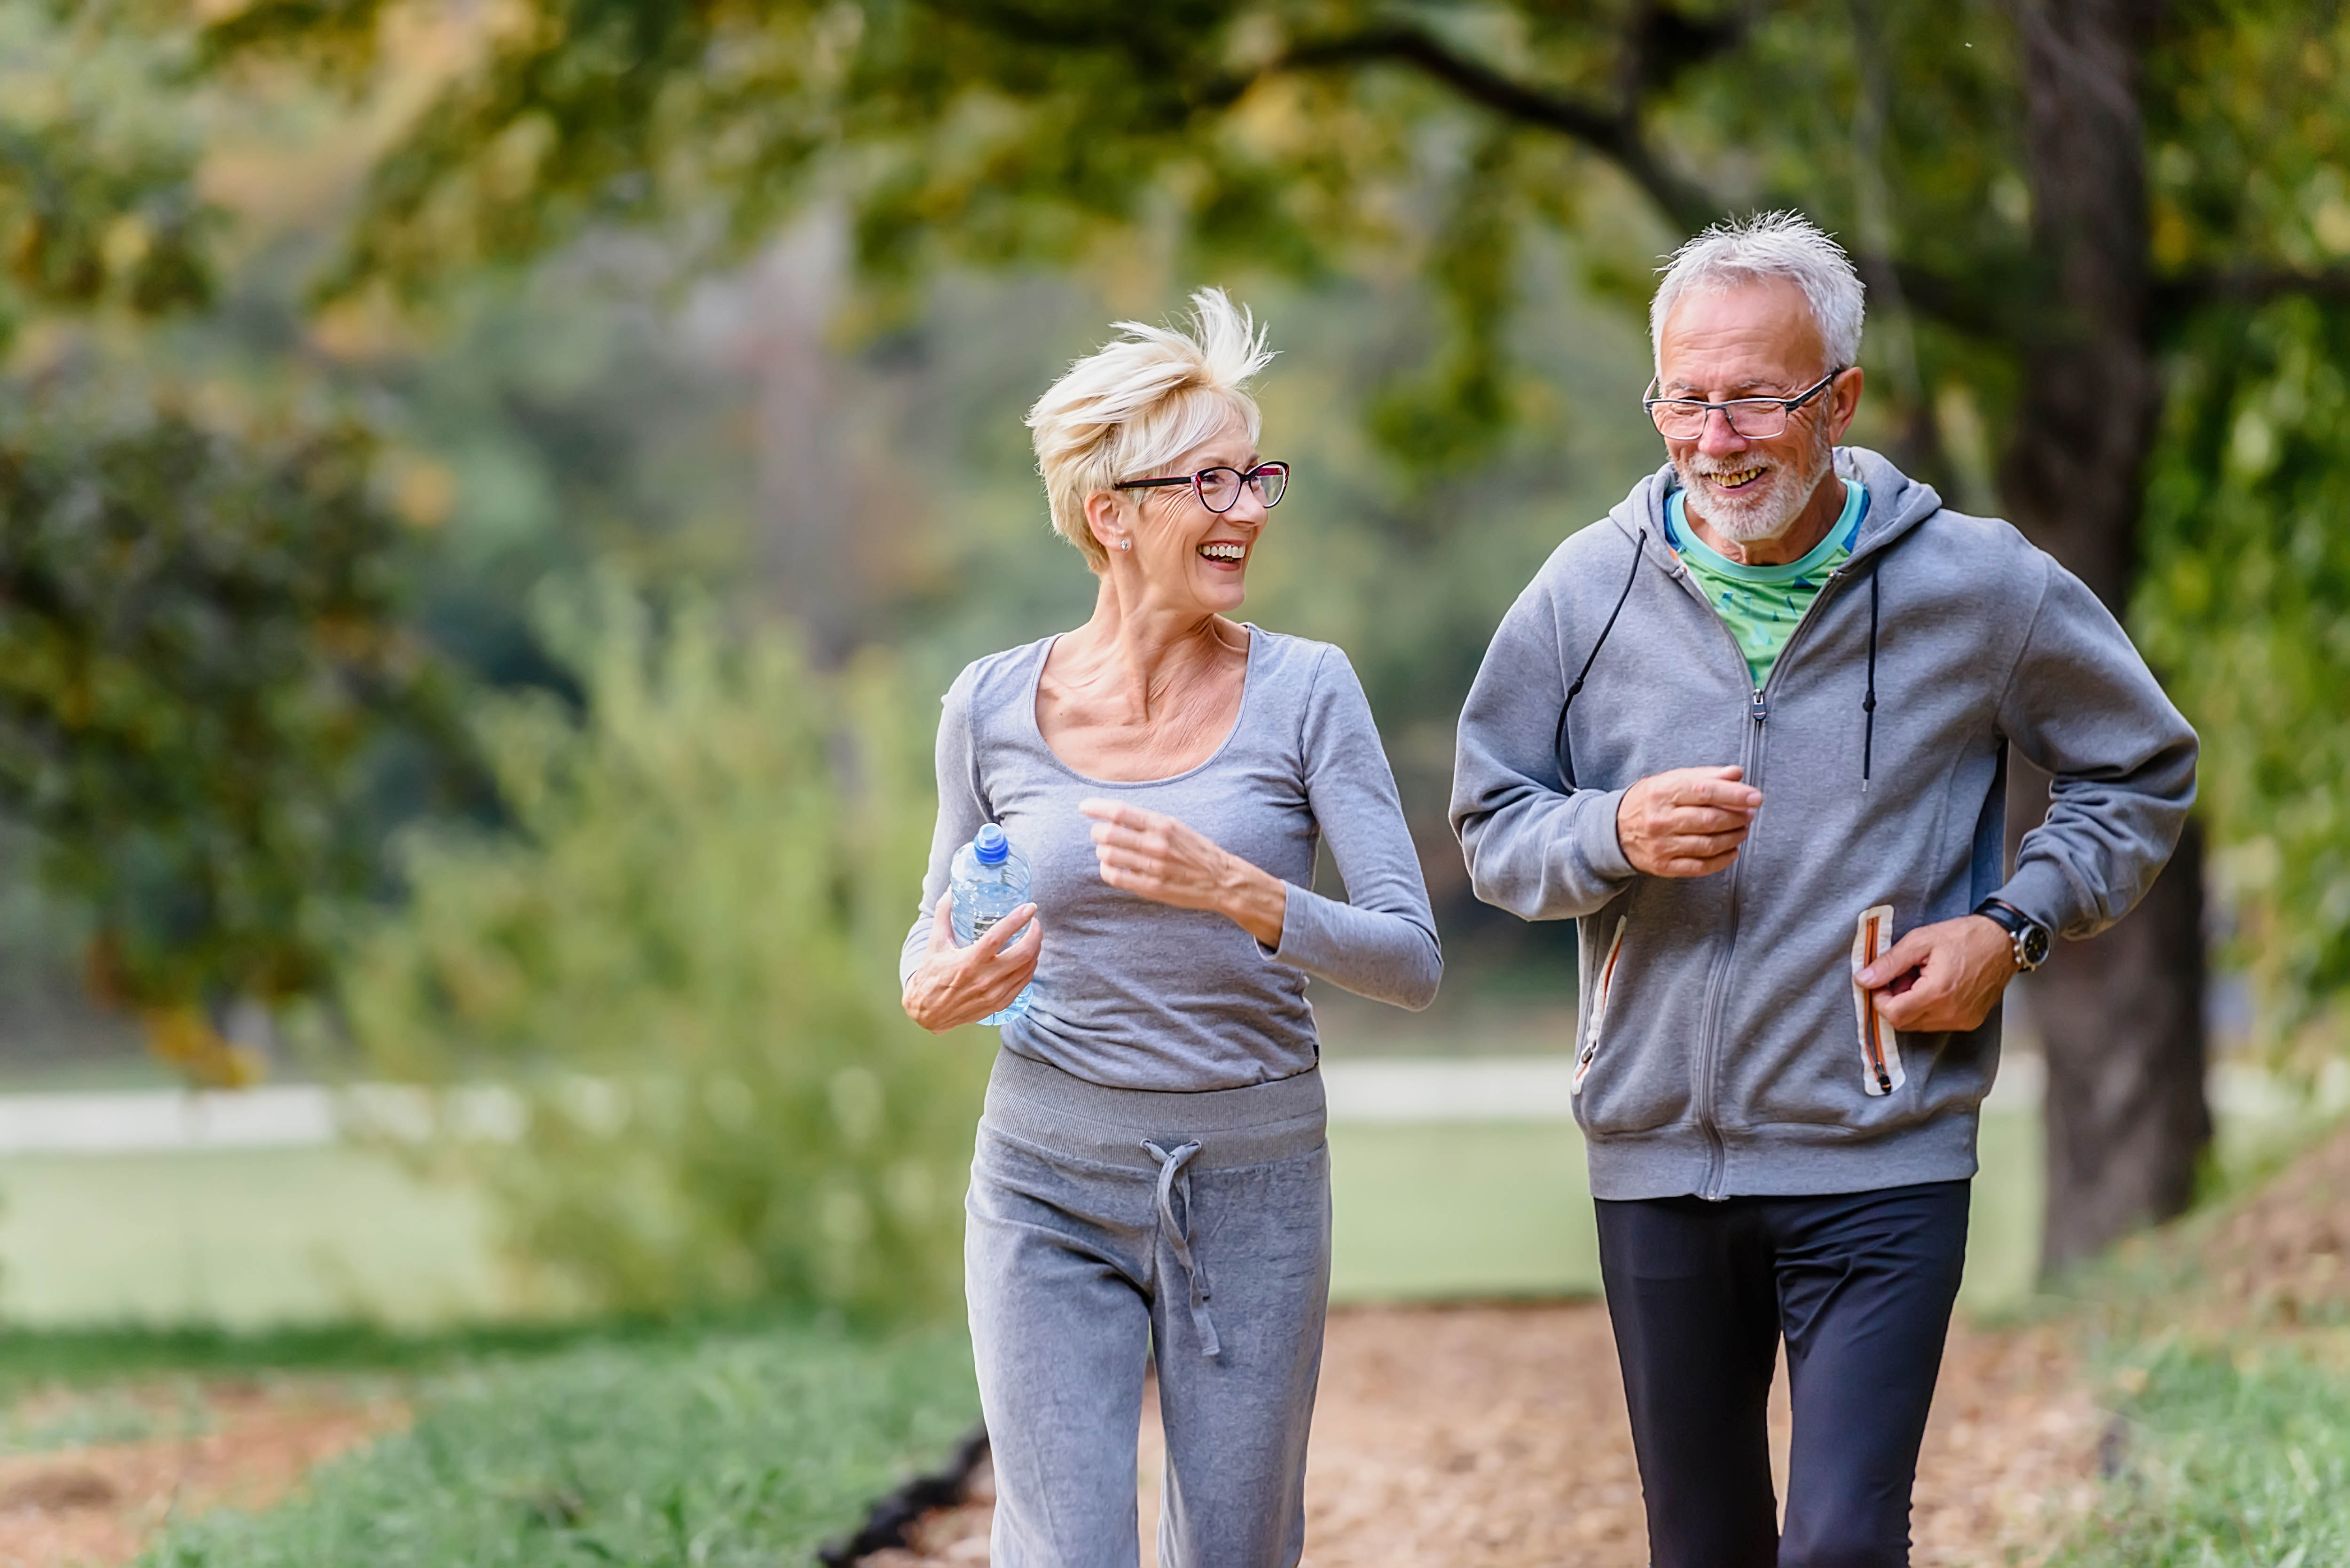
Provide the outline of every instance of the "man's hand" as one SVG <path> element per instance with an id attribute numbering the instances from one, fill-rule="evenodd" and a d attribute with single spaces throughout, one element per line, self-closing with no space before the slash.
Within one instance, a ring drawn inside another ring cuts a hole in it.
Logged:
<path id="1" fill-rule="evenodd" d="M 938 1033 L 990 1016 L 1010 1003 L 1034 975 L 1041 950 L 1042 930 L 1033 904 L 1021 905 L 968 947 L 954 947 L 951 920 L 952 896 L 942 896 L 935 908 L 924 961 L 906 982 L 901 1002 L 908 1015 L 927 1030 Z M 1019 930 L 1017 938 L 1006 944 L 1002 933 Z"/>
<path id="2" fill-rule="evenodd" d="M 2016 971 L 2012 935 L 1985 916 L 1971 915 L 1913 929 L 1856 977 L 1863 986 L 1877 992 L 1877 1011 L 1895 1029 L 1914 1033 L 1971 1030 L 1982 1023 Z"/>
<path id="3" fill-rule="evenodd" d="M 1627 860 L 1641 873 L 1669 877 L 1697 877 L 1728 867 L 1746 837 L 1763 797 L 1758 789 L 1743 784 L 1741 766 L 1679 768 L 1650 776 L 1630 786 L 1620 799 L 1617 820 L 1617 840 Z"/>

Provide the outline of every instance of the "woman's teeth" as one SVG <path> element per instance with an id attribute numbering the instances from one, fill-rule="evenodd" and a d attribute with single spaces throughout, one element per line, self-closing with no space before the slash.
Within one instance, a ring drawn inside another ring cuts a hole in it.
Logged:
<path id="1" fill-rule="evenodd" d="M 1232 542 L 1211 542 L 1198 547 L 1198 554 L 1213 560 L 1237 563 L 1244 559 L 1246 552 L 1245 545 Z"/>

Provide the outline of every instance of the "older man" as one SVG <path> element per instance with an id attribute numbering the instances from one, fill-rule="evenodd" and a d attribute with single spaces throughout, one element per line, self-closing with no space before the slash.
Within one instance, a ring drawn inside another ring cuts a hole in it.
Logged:
<path id="1" fill-rule="evenodd" d="M 1837 445 L 1859 406 L 1862 287 L 1842 250 L 1805 220 L 1782 213 L 1708 230 L 1671 259 L 1651 307 L 1657 382 L 1647 403 L 1670 457 L 1609 515 L 1561 545 L 1503 620 L 1461 716 L 1452 816 L 1478 896 L 1529 919 L 1579 919 L 1582 1002 L 1575 1082 L 1656 1568 L 1841 1568 L 1908 1563 L 1909 1491 L 1962 1263 L 1979 1107 L 1997 1067 L 2001 992 L 2059 936 L 2086 937 L 2125 914 L 2169 856 L 2193 797 L 2197 742 L 2112 617 L 2082 584 L 2005 523 L 1960 514 L 1872 451 Z M 2054 776 L 2047 815 L 2004 869 L 2002 805 L 2010 745 Z M 1765 1441 L 1766 1395 L 1783 1334 L 1795 1419 L 1783 1537 Z"/>

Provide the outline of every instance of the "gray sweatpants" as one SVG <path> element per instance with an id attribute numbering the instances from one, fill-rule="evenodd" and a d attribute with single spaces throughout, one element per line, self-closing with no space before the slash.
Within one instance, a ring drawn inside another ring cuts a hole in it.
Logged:
<path id="1" fill-rule="evenodd" d="M 1329 1270 L 1330 1212 L 1325 1101 L 1318 1071 L 1246 1088 L 1185 1094 L 1107 1089 L 1004 1051 L 992 1073 L 967 1201 L 967 1295 L 982 1401 L 992 1445 L 997 1494 L 991 1554 L 995 1568 L 1116 1568 L 1138 1563 L 1137 1444 L 1147 1355 L 1156 1359 L 1167 1455 L 1159 1558 L 1163 1568 L 1294 1568 L 1303 1552 L 1305 1451 L 1323 1339 Z"/>

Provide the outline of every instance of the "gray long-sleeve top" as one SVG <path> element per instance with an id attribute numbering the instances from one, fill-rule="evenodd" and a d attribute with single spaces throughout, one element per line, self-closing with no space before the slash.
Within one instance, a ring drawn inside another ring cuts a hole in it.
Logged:
<path id="1" fill-rule="evenodd" d="M 1292 1076 L 1316 1064 L 1319 1044 L 1306 991 L 1309 975 L 1414 1011 L 1433 1000 L 1442 960 L 1419 865 L 1366 698 L 1347 657 L 1335 647 L 1251 628 L 1243 698 L 1232 734 L 1204 763 L 1169 778 L 1139 783 L 1092 780 L 1069 767 L 1045 744 L 1035 720 L 1037 685 L 1053 639 L 982 659 L 964 669 L 945 695 L 937 743 L 938 816 L 920 909 L 901 954 L 901 982 L 920 962 L 955 851 L 992 820 L 1033 863 L 1032 890 L 1046 932 L 1029 1010 L 1003 1028 L 1003 1046 L 1092 1082 L 1118 1088 L 1188 1092 L 1242 1086 Z M 1174 817 L 1288 884 L 1281 946 L 1272 951 L 1223 914 L 1161 906 L 1102 882 L 1081 799 L 1113 798 Z M 1350 899 L 1343 903 L 1310 890 L 1318 842 L 1326 837 Z"/>

